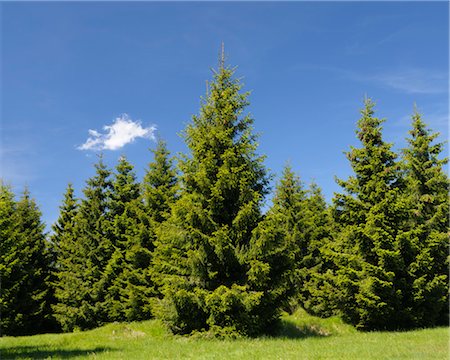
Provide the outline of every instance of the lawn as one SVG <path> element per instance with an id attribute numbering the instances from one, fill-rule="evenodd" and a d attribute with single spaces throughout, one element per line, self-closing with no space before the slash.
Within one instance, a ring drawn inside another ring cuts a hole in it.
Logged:
<path id="1" fill-rule="evenodd" d="M 356 332 L 351 326 L 344 324 L 337 318 L 321 319 L 310 316 L 300 310 L 292 315 L 285 315 L 277 336 L 254 339 L 223 340 L 192 338 L 171 335 L 159 321 L 154 320 L 128 324 L 120 323 L 110 324 L 94 330 L 67 334 L 51 334 L 23 337 L 6 337 L 0 338 L 1 359 L 117 359 L 249 359 L 449 359 L 449 328 L 439 328 L 400 332 L 380 332 L 364 333 Z"/>

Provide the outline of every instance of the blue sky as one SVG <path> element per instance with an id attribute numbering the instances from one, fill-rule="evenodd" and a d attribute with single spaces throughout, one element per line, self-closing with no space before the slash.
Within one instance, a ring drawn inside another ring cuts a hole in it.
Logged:
<path id="1" fill-rule="evenodd" d="M 154 147 L 153 132 L 165 139 L 173 154 L 186 151 L 183 141 L 178 135 L 199 109 L 201 96 L 205 94 L 205 81 L 211 78 L 211 68 L 216 66 L 220 45 L 223 40 L 229 64 L 238 66 L 236 75 L 243 78 L 246 90 L 252 90 L 249 109 L 255 120 L 255 130 L 261 134 L 259 152 L 267 156 L 266 165 L 277 176 L 288 160 L 304 182 L 317 181 L 329 201 L 338 189 L 333 176 L 346 177 L 351 172 L 343 152 L 356 144 L 355 127 L 365 94 L 377 102 L 377 116 L 387 119 L 384 128 L 385 140 L 395 143 L 395 149 L 404 147 L 414 102 L 432 129 L 441 132 L 440 141 L 448 138 L 449 4 L 445 2 L 273 2 L 188 3 L 184 2 L 23 3 L 3 2 L 1 6 L 2 46 L 1 177 L 11 184 L 18 193 L 27 185 L 44 213 L 43 219 L 48 225 L 57 219 L 59 205 L 68 182 L 72 182 L 80 196 L 85 182 L 92 175 L 98 149 L 102 147 L 107 164 L 114 166 L 119 156 L 125 154 L 134 165 L 140 179 L 152 156 L 148 149 Z"/>

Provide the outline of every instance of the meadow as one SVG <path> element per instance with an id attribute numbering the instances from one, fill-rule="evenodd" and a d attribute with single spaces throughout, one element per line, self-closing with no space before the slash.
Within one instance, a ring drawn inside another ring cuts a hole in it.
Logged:
<path id="1" fill-rule="evenodd" d="M 113 323 L 90 331 L 61 334 L 50 334 L 20 337 L 6 337 L 0 338 L 1 359 L 175 359 L 449 359 L 449 329 L 444 327 L 403 332 L 357 332 L 352 326 L 345 324 L 338 318 L 323 319 L 307 315 L 302 309 L 291 315 L 284 314 L 280 327 L 275 331 L 275 335 L 251 339 L 220 340 L 216 339 L 177 336 L 171 335 L 164 325 L 158 320 L 128 323 Z"/>

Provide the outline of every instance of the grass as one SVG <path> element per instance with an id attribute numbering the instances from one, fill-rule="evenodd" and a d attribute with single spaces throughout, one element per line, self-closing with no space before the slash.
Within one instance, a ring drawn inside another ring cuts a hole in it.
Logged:
<path id="1" fill-rule="evenodd" d="M 383 332 L 361 333 L 337 318 L 322 319 L 310 316 L 300 309 L 294 315 L 285 315 L 277 336 L 254 339 L 222 340 L 191 338 L 170 335 L 162 324 L 155 320 L 125 324 L 121 323 L 110 324 L 94 330 L 67 334 L 50 334 L 22 337 L 0 337 L 0 359 L 124 359 L 128 360 L 139 359 L 449 359 L 449 328 L 440 328 L 428 329 L 405 332 Z"/>

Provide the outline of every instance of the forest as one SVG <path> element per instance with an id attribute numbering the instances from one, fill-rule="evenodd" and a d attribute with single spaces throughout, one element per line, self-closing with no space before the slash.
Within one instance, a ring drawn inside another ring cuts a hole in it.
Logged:
<path id="1" fill-rule="evenodd" d="M 337 316 L 360 331 L 413 329 L 449 324 L 449 179 L 444 167 L 448 160 L 441 155 L 444 144 L 436 141 L 438 134 L 428 127 L 417 110 L 413 111 L 406 147 L 397 153 L 383 138 L 383 120 L 376 117 L 374 101 L 366 97 L 355 129 L 360 145 L 345 152 L 353 173 L 346 179 L 336 179 L 341 189 L 328 204 L 318 184 L 305 185 L 290 166 L 286 166 L 274 189 L 270 188 L 271 175 L 264 164 L 265 157 L 258 153 L 258 138 L 253 129 L 254 119 L 247 113 L 248 95 L 233 68 L 221 63 L 215 71 L 199 110 L 182 134 L 190 153 L 173 157 L 164 140 L 159 139 L 143 180 L 139 181 L 130 162 L 122 156 L 114 169 L 107 168 L 100 154 L 95 165 L 95 175 L 86 181 L 82 197 L 76 198 L 73 184 L 68 184 L 60 206 L 60 214 L 50 233 L 46 233 L 39 207 L 28 190 L 16 195 L 9 184 L 0 182 L 0 214 L 1 336 L 13 336 L 92 329 L 109 323 L 160 319 L 173 334 L 208 336 L 221 338 L 254 337 L 272 333 L 283 312 L 292 312 L 299 308 L 318 317 Z M 271 207 L 263 212 L 263 202 L 271 194 Z"/>

